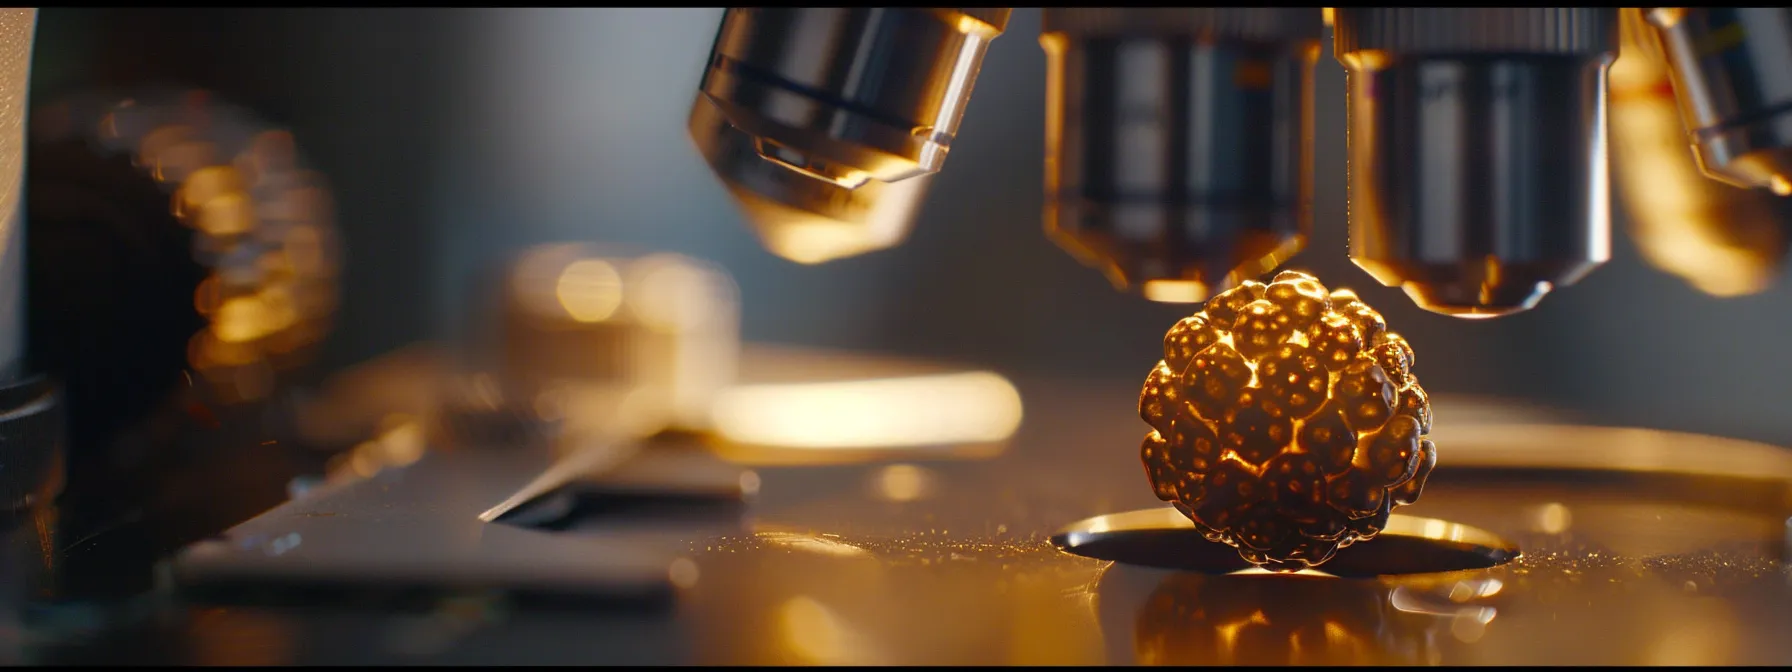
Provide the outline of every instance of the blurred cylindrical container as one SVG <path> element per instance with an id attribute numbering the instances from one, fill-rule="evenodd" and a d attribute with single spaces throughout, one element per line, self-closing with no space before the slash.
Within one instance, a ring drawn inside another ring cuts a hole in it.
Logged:
<path id="1" fill-rule="evenodd" d="M 660 427 L 698 429 L 706 424 L 713 398 L 734 381 L 739 351 L 738 293 L 730 276 L 712 264 L 673 254 L 629 254 L 576 243 L 538 247 L 521 255 L 508 268 L 499 314 L 495 383 L 509 407 L 561 422 L 568 430 L 601 425 L 614 432 L 616 422 L 650 431 Z"/>

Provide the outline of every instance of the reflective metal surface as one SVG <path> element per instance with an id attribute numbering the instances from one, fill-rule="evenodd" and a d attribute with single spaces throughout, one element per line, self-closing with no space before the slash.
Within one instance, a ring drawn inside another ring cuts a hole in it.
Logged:
<path id="1" fill-rule="evenodd" d="M 929 467 L 938 494 L 897 504 L 856 475 L 884 467 L 812 472 L 766 471 L 757 532 L 749 537 L 704 542 L 704 580 L 691 596 L 702 662 L 1083 664 L 1343 661 L 1504 664 L 1573 663 L 1784 663 L 1792 658 L 1778 633 L 1792 622 L 1789 581 L 1777 559 L 1789 457 L 1772 447 L 1641 431 L 1539 426 L 1518 429 L 1450 424 L 1450 404 L 1439 400 L 1440 443 L 1447 456 L 1418 514 L 1484 528 L 1518 543 L 1525 556 L 1499 568 L 1382 579 L 1334 579 L 1165 572 L 1080 558 L 1051 550 L 1044 536 L 1081 512 L 1106 512 L 1148 503 L 1135 464 L 1103 449 L 1105 430 L 1076 431 L 1039 416 L 1009 460 Z M 1068 408 L 1072 399 L 1032 387 L 1033 408 Z M 1630 469 L 1653 473 L 1658 480 L 1624 478 Z M 1294 631 L 1313 646 L 1289 646 Z M 1580 470 L 1598 463 L 1610 468 L 1591 474 Z M 1703 483 L 1693 473 L 1726 475 Z"/>
<path id="2" fill-rule="evenodd" d="M 1101 271 L 1118 287 L 1159 301 L 1192 302 L 1273 269 L 1303 248 L 1311 226 L 1312 71 L 1323 30 L 1320 14 L 1309 8 L 1044 8 L 1041 41 L 1047 55 L 1045 230 L 1064 249 Z"/>
<path id="3" fill-rule="evenodd" d="M 1792 56 L 1792 10 L 1783 8 L 1647 7 L 1644 14 L 1654 27 L 1670 67 L 1681 112 L 1702 169 L 1710 176 L 1745 188 L 1766 187 L 1782 195 L 1792 195 L 1792 113 L 1792 74 L 1783 66 Z"/>
<path id="4" fill-rule="evenodd" d="M 591 547 L 588 569 L 621 565 L 636 552 L 599 550 L 631 538 L 686 556 L 696 570 L 671 611 L 531 605 L 488 593 L 444 595 L 403 610 L 335 597 L 301 606 L 253 599 L 245 592 L 224 603 L 197 594 L 82 636 L 80 647 L 41 637 L 25 648 L 27 660 L 318 663 L 481 662 L 769 664 L 1173 664 L 1218 663 L 1624 664 L 1786 664 L 1792 652 L 1782 635 L 1792 624 L 1792 580 L 1782 562 L 1792 455 L 1773 446 L 1690 435 L 1556 424 L 1554 415 L 1445 397 L 1435 399 L 1442 463 L 1412 515 L 1480 528 L 1521 548 L 1522 557 L 1485 569 L 1360 578 L 1176 572 L 1080 557 L 1054 548 L 1049 536 L 1080 519 L 1157 505 L 1133 456 L 1138 424 L 1128 399 L 1131 385 L 1023 379 L 1027 418 L 1007 450 L 976 459 L 938 460 L 927 450 L 758 468 L 758 496 L 745 518 L 728 524 L 617 527 L 616 513 L 595 513 L 590 523 L 521 529 L 486 527 L 485 541 L 565 535 L 565 548 Z M 379 543 L 416 550 L 434 530 L 397 525 Z M 449 495 L 439 487 L 431 499 L 393 503 L 395 521 Z M 440 542 L 474 545 L 476 537 L 447 535 Z M 317 526 L 324 518 L 269 518 Z"/>
<path id="5" fill-rule="evenodd" d="M 1551 290 L 1572 284 L 1610 258 L 1610 233 L 1605 91 L 1607 70 L 1617 49 L 1616 9 L 1508 9 L 1337 8 L 1334 50 L 1348 72 L 1350 256 L 1383 285 L 1402 287 L 1423 309 L 1465 317 L 1493 317 L 1531 308 Z"/>

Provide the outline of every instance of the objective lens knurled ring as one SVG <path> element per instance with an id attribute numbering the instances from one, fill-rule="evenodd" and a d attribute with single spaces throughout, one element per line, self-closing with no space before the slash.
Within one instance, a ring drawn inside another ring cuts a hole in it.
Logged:
<path id="1" fill-rule="evenodd" d="M 1042 13 L 1042 31 L 1048 33 L 1061 32 L 1074 37 L 1091 37 L 1113 35 L 1185 35 L 1253 41 L 1278 42 L 1288 40 L 1320 40 L 1324 33 L 1324 15 L 1318 8 L 1232 7 L 1197 7 L 1193 8 L 1045 8 Z"/>
<path id="2" fill-rule="evenodd" d="M 1473 53 L 1590 55 L 1616 52 L 1618 45 L 1618 8 L 1337 8 L 1334 18 L 1334 52 L 1340 56 L 1362 50 L 1382 50 L 1405 54 L 1442 53 L 1460 54 Z"/>

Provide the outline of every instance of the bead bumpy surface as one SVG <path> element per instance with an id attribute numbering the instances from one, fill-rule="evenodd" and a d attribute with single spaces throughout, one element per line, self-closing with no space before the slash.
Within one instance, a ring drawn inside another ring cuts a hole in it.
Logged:
<path id="1" fill-rule="evenodd" d="M 1267 284 L 1249 280 L 1210 299 L 1201 311 L 1176 323 L 1164 336 L 1164 357 L 1146 378 L 1139 403 L 1140 416 L 1153 428 L 1143 442 L 1141 457 L 1154 493 L 1180 510 L 1206 539 L 1234 546 L 1245 560 L 1270 571 L 1295 571 L 1323 564 L 1341 548 L 1376 535 L 1387 524 L 1392 508 L 1416 502 L 1438 456 L 1429 438 L 1432 419 L 1429 400 L 1412 371 L 1415 351 L 1405 339 L 1388 329 L 1384 318 L 1347 288 L 1329 292 L 1313 275 L 1285 270 Z"/>

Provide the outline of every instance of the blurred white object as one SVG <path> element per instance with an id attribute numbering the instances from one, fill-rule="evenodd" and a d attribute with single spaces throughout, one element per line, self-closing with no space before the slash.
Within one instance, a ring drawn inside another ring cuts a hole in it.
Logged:
<path id="1" fill-rule="evenodd" d="M 672 254 L 626 256 L 583 245 L 567 244 L 529 250 L 510 269 L 501 308 L 497 377 L 507 405 L 563 422 L 567 428 L 602 426 L 608 434 L 617 422 L 637 425 L 643 434 L 663 428 L 700 429 L 706 424 L 713 398 L 735 380 L 740 339 L 737 290 L 728 274 L 702 261 Z"/>
<path id="2" fill-rule="evenodd" d="M 20 219 L 25 125 L 28 86 L 36 13 L 36 8 L 0 8 L 0 379 L 8 379 L 20 373 L 25 344 L 23 223 Z"/>

